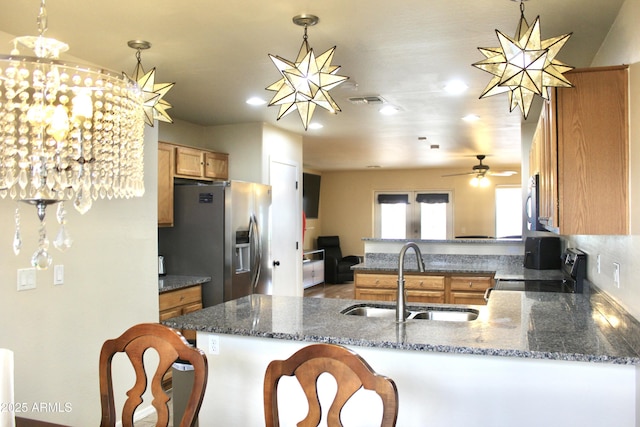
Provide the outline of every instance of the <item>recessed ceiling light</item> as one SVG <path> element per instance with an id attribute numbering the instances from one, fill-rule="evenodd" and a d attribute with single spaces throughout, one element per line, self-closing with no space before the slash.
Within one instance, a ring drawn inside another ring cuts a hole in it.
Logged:
<path id="1" fill-rule="evenodd" d="M 470 114 L 465 116 L 462 118 L 464 121 L 470 122 L 474 122 L 480 120 L 480 116 L 474 114 Z"/>
<path id="2" fill-rule="evenodd" d="M 444 89 L 449 93 L 454 94 L 458 94 L 462 93 L 468 89 L 468 85 L 463 82 L 459 80 L 452 80 L 445 85 Z"/>
<path id="3" fill-rule="evenodd" d="M 386 105 L 379 110 L 380 113 L 384 115 L 391 115 L 396 114 L 399 110 L 398 108 L 392 105 Z"/>
<path id="4" fill-rule="evenodd" d="M 246 100 L 246 102 L 247 104 L 255 106 L 258 106 L 266 104 L 266 101 L 258 97 L 252 97 Z"/>
<path id="5" fill-rule="evenodd" d="M 314 122 L 309 124 L 308 128 L 314 130 L 323 128 L 323 126 L 322 124 L 317 122 Z"/>

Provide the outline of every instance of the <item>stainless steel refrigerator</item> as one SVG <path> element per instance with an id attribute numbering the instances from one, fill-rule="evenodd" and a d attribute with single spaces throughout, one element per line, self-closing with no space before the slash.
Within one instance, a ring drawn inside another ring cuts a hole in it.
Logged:
<path id="1" fill-rule="evenodd" d="M 254 293 L 271 294 L 271 280 L 269 219 L 271 202 L 271 187 L 267 185 L 237 181 L 227 181 L 208 184 L 198 184 L 174 185 L 174 227 L 159 228 L 158 235 L 159 253 L 165 257 L 167 274 L 188 275 L 205 275 L 211 277 L 211 282 L 202 286 L 203 305 L 206 307 Z"/>

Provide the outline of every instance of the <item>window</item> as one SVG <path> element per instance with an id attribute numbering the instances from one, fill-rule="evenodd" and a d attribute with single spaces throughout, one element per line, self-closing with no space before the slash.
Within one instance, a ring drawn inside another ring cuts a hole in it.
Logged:
<path id="1" fill-rule="evenodd" d="M 375 231 L 374 235 L 378 238 L 389 239 L 409 239 L 442 240 L 451 238 L 453 221 L 453 204 L 449 203 L 450 197 L 450 192 L 418 191 L 408 191 L 404 192 L 375 192 L 376 205 L 374 215 Z"/>
<path id="2" fill-rule="evenodd" d="M 523 198 L 521 188 L 516 186 L 498 186 L 495 193 L 496 207 L 496 237 L 518 236 L 522 235 L 523 218 L 522 213 Z"/>

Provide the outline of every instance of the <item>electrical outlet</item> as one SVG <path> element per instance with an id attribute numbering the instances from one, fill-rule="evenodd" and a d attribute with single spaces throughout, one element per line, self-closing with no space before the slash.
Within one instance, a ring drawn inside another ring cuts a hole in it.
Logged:
<path id="1" fill-rule="evenodd" d="M 215 335 L 210 335 L 209 338 L 209 349 L 208 353 L 211 354 L 219 354 L 220 349 L 219 346 L 219 336 Z"/>
<path id="2" fill-rule="evenodd" d="M 596 259 L 596 263 L 597 273 L 600 274 L 601 272 L 601 258 L 600 254 L 598 254 Z"/>
<path id="3" fill-rule="evenodd" d="M 615 285 L 618 289 L 620 286 L 620 264 L 615 262 L 613 263 L 614 269 L 613 276 Z"/>
<path id="4" fill-rule="evenodd" d="M 22 291 L 36 288 L 36 268 L 29 268 L 25 269 L 17 269 L 17 290 Z"/>

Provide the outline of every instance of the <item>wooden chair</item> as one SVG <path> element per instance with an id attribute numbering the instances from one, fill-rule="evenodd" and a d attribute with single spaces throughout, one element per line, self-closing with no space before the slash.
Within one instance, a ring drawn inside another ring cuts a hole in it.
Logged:
<path id="1" fill-rule="evenodd" d="M 136 376 L 136 382 L 128 392 L 122 415 L 122 427 L 131 427 L 135 410 L 142 402 L 142 395 L 147 387 L 147 378 L 144 368 L 143 355 L 147 349 L 152 348 L 156 350 L 159 356 L 159 362 L 151 381 L 151 389 L 153 396 L 152 404 L 158 413 L 156 427 L 167 427 L 169 420 L 169 412 L 167 403 L 169 398 L 162 388 L 162 377 L 178 358 L 189 362 L 194 368 L 194 383 L 185 411 L 179 427 L 191 427 L 195 424 L 203 399 L 208 376 L 208 368 L 206 356 L 201 350 L 190 346 L 186 340 L 178 331 L 159 324 L 148 323 L 135 325 L 123 333 L 120 337 L 106 341 L 101 348 L 99 371 L 102 414 L 101 427 L 112 427 L 116 425 L 111 363 L 115 353 L 125 352 L 132 363 Z"/>
<path id="2" fill-rule="evenodd" d="M 298 423 L 298 427 L 318 427 L 322 414 L 317 392 L 317 380 L 322 373 L 328 372 L 335 378 L 338 388 L 333 402 L 327 414 L 327 427 L 342 426 L 340 414 L 343 407 L 356 391 L 363 387 L 376 392 L 382 399 L 383 406 L 382 427 L 395 427 L 398 411 L 398 395 L 395 383 L 389 378 L 376 374 L 362 357 L 345 347 L 331 344 L 314 344 L 301 349 L 286 360 L 274 360 L 267 366 L 264 382 L 264 408 L 266 427 L 279 427 L 277 391 L 278 383 L 281 377 L 295 375 L 303 389 L 309 405 L 309 411 L 305 419 Z"/>

